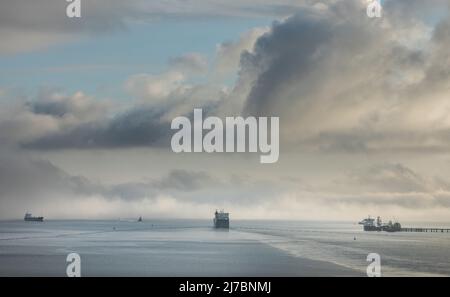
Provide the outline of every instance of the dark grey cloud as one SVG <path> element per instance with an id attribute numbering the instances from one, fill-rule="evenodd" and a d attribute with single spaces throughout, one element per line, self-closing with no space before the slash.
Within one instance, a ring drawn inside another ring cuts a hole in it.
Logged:
<path id="1" fill-rule="evenodd" d="M 282 22 L 275 22 L 270 33 L 266 34 L 258 39 L 255 45 L 254 53 L 244 53 L 242 57 L 242 68 L 247 68 L 256 73 L 255 83 L 247 99 L 246 110 L 247 114 L 276 114 L 283 115 L 293 107 L 300 108 L 302 103 L 306 109 L 312 105 L 314 100 L 319 100 L 318 96 L 321 89 L 329 87 L 338 71 L 352 80 L 352 70 L 359 74 L 362 68 L 366 68 L 369 73 L 373 68 L 371 53 L 377 44 L 385 46 L 384 33 L 380 26 L 372 26 L 369 19 L 362 13 L 364 6 L 357 1 L 339 1 L 325 13 L 306 10 L 295 15 Z M 370 59 L 362 59 L 362 64 L 355 64 L 351 62 L 354 57 L 359 55 L 367 55 Z M 342 88 L 355 87 L 352 81 L 348 81 Z M 329 92 L 329 96 L 335 96 L 339 94 Z M 392 46 L 382 50 L 390 51 Z"/>
<path id="2" fill-rule="evenodd" d="M 66 102 L 37 102 L 33 104 L 31 104 L 31 108 L 34 113 L 39 114 L 50 115 L 59 117 L 63 117 L 65 115 L 69 112 L 69 108 Z"/>
<path id="3" fill-rule="evenodd" d="M 242 66 L 257 69 L 259 74 L 256 83 L 248 97 L 246 109 L 248 114 L 268 114 L 275 110 L 274 106 L 278 104 L 286 105 L 290 102 L 280 102 L 283 98 L 274 99 L 277 93 L 284 85 L 288 85 L 299 81 L 316 67 L 318 61 L 313 56 L 325 42 L 331 38 L 332 34 L 332 23 L 321 20 L 317 20 L 312 16 L 300 14 L 290 18 L 286 22 L 280 23 L 275 23 L 270 33 L 263 36 L 258 39 L 255 46 L 254 54 L 244 53 L 242 57 Z"/>
<path id="4" fill-rule="evenodd" d="M 146 146 L 160 146 L 170 143 L 170 139 L 171 131 L 169 122 L 162 121 L 161 117 L 165 114 L 165 110 L 159 110 L 152 107 L 140 106 L 109 119 L 104 119 L 80 124 L 73 128 L 49 134 L 31 142 L 22 144 L 23 148 L 43 150 L 68 149 L 120 148 Z"/>
<path id="5" fill-rule="evenodd" d="M 85 120 L 94 119 L 98 117 L 101 117 L 109 111 L 110 105 L 108 102 L 101 101 L 87 95 L 82 92 L 77 92 L 73 95 L 69 95 L 62 93 L 57 90 L 45 89 L 41 89 L 35 100 L 31 100 L 25 103 L 24 108 L 37 115 L 46 115 L 58 118 L 67 117 L 72 117 L 81 120 Z"/>
<path id="6" fill-rule="evenodd" d="M 213 112 L 225 94 L 220 87 L 205 85 L 186 86 L 182 85 L 171 90 L 166 94 L 156 96 L 154 92 L 147 94 L 140 92 L 140 103 L 135 103 L 123 108 L 91 98 L 79 92 L 71 96 L 56 94 L 52 93 L 38 96 L 38 98 L 16 106 L 15 114 L 5 115 L 4 120 L 0 115 L 0 138 L 19 140 L 20 147 L 32 150 L 95 149 L 107 149 L 141 147 L 153 147 L 165 149 L 170 149 L 170 139 L 173 133 L 170 127 L 172 118 L 183 115 L 193 119 L 193 108 L 202 107 L 206 116 Z M 17 126 L 17 130 L 33 129 L 34 124 L 46 121 L 51 121 L 51 127 L 32 136 L 23 137 L 19 135 L 13 138 L 14 130 L 7 127 Z M 144 86 L 134 86 L 139 89 L 144 89 L 156 82 L 152 80 L 143 82 Z M 25 117 L 27 121 L 18 121 L 18 115 Z M 160 81 L 156 81 L 157 89 L 160 89 Z"/>

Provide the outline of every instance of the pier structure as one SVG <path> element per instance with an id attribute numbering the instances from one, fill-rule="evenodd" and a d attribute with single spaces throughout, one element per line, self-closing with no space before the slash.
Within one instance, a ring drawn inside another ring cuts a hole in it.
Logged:
<path id="1" fill-rule="evenodd" d="M 450 232 L 450 228 L 420 228 L 414 227 L 416 228 L 401 228 L 400 232 L 422 232 L 439 233 L 448 233 Z"/>
<path id="2" fill-rule="evenodd" d="M 394 222 L 390 221 L 386 224 L 383 224 L 381 217 L 378 216 L 376 220 L 368 216 L 368 218 L 362 220 L 357 224 L 363 225 L 363 231 L 371 231 L 402 232 L 416 232 L 439 233 L 450 233 L 450 228 L 425 227 L 402 227 L 399 222 Z"/>

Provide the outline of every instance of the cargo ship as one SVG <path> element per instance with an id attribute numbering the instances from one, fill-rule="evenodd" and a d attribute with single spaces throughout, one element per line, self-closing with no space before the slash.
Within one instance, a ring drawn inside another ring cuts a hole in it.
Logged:
<path id="1" fill-rule="evenodd" d="M 386 224 L 383 224 L 380 216 L 378 216 L 375 224 L 375 219 L 374 219 L 369 216 L 358 223 L 363 226 L 363 230 L 366 231 L 380 231 L 393 232 L 397 232 L 402 231 L 402 228 L 400 223 L 398 222 L 394 222 L 390 221 Z"/>
<path id="2" fill-rule="evenodd" d="M 33 217 L 31 213 L 26 213 L 24 217 L 24 221 L 28 221 L 43 222 L 44 218 L 45 217 L 39 216 L 41 217 Z"/>
<path id="3" fill-rule="evenodd" d="M 229 229 L 229 213 L 225 213 L 223 210 L 219 212 L 219 211 L 216 210 L 214 220 L 213 220 L 215 229 L 216 228 L 222 228 Z"/>

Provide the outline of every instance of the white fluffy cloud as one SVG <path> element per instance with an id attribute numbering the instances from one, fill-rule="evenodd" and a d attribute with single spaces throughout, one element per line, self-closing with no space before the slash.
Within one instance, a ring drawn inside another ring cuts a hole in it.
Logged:
<path id="1" fill-rule="evenodd" d="M 143 74 L 139 74 L 135 75 L 128 79 L 125 86 L 128 91 L 138 97 L 151 102 L 159 102 L 167 98 L 170 94 L 178 89 L 183 88 L 183 84 L 185 80 L 184 74 L 178 71 L 170 71 L 159 75 Z"/>

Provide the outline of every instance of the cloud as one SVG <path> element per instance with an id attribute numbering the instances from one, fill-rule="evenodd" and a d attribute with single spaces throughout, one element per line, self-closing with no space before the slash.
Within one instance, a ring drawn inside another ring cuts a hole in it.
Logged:
<path id="1" fill-rule="evenodd" d="M 134 75 L 128 79 L 125 85 L 126 89 L 132 94 L 139 98 L 143 99 L 147 102 L 160 102 L 164 100 L 172 93 L 178 89 L 183 88 L 183 83 L 185 80 L 185 75 L 178 71 L 170 71 L 157 75 L 145 74 L 140 74 Z"/>
<path id="2" fill-rule="evenodd" d="M 294 195 L 299 202 L 304 200 L 308 203 L 314 203 L 318 206 L 323 205 L 346 208 L 345 207 L 353 208 L 357 207 L 369 209 L 384 207 L 383 212 L 387 212 L 401 210 L 421 210 L 439 208 L 448 208 L 449 204 L 450 183 L 446 180 L 436 177 L 432 177 L 420 174 L 408 167 L 399 163 L 389 163 L 385 162 L 349 171 L 348 174 L 337 178 L 328 183 L 305 190 L 297 191 Z"/>
<path id="3" fill-rule="evenodd" d="M 227 96 L 227 91 L 223 86 L 210 83 L 198 84 L 190 84 L 187 77 L 204 66 L 202 57 L 189 54 L 170 61 L 167 71 L 156 75 L 144 73 L 131 76 L 125 83 L 125 89 L 133 98 L 127 105 L 90 96 L 80 91 L 70 94 L 57 90 L 43 89 L 34 98 L 22 97 L 12 92 L 1 92 L 4 99 L 0 103 L 0 138 L 5 145 L 33 150 L 92 149 L 103 148 L 108 149 L 138 147 L 148 147 L 169 148 L 171 134 L 170 123 L 173 118 L 180 115 L 191 115 L 194 108 L 201 107 L 206 111 L 211 109 Z"/>
<path id="4" fill-rule="evenodd" d="M 445 131 L 450 131 L 450 122 L 447 111 L 449 107 L 448 97 L 449 65 L 448 52 L 442 49 L 449 46 L 445 36 L 448 29 L 448 20 L 439 21 L 436 26 L 414 16 L 414 26 L 410 19 L 391 19 L 389 14 L 379 20 L 373 20 L 364 15 L 365 6 L 359 1 L 338 1 L 324 10 L 305 11 L 273 25 L 270 32 L 258 38 L 253 53 L 244 53 L 241 62 L 241 76 L 238 85 L 252 85 L 244 107 L 244 114 L 251 115 L 280 116 L 281 120 L 281 137 L 285 145 L 315 151 L 342 151 L 346 152 L 365 151 L 425 151 L 448 150 L 450 143 Z M 398 37 L 407 36 L 407 42 Z"/>
<path id="5" fill-rule="evenodd" d="M 82 121 L 92 120 L 107 113 L 109 110 L 110 104 L 99 100 L 89 96 L 80 91 L 76 92 L 72 95 L 68 95 L 66 94 L 48 90 L 43 90 L 38 95 L 37 100 L 25 103 L 35 115 L 47 115 L 59 118 L 70 118 Z"/>
<path id="6" fill-rule="evenodd" d="M 94 181 L 82 176 L 72 175 L 59 168 L 47 160 L 24 153 L 19 153 L 2 150 L 0 154 L 0 202 L 2 206 L 0 213 L 2 219 L 20 218 L 25 211 L 29 211 L 46 215 L 53 219 L 62 217 L 87 218 L 110 217 L 112 209 L 117 205 L 128 205 L 133 211 L 114 209 L 120 215 L 130 213 L 134 216 L 151 213 L 161 217 L 173 217 L 174 213 L 166 212 L 167 203 L 176 208 L 181 205 L 189 205 L 190 210 L 185 213 L 186 217 L 199 216 L 195 209 L 208 209 L 207 213 L 211 213 L 214 209 L 224 205 L 229 205 L 249 207 L 259 200 L 269 199 L 268 193 L 273 193 L 267 181 L 242 180 L 238 182 L 236 175 L 230 178 L 218 178 L 205 171 L 182 170 L 177 169 L 150 179 L 146 178 L 142 180 L 123 183 L 108 184 Z M 146 206 L 145 210 L 136 206 Z"/>
<path id="7" fill-rule="evenodd" d="M 235 114 L 280 116 L 282 149 L 288 147 L 305 151 L 328 152 L 442 152 L 450 149 L 450 124 L 448 90 L 450 58 L 447 50 L 449 23 L 448 19 L 437 20 L 430 23 L 411 12 L 405 19 L 397 18 L 399 7 L 420 4 L 401 1 L 395 5 L 386 2 L 394 8 L 380 20 L 369 19 L 364 13 L 365 5 L 362 1 L 332 1 L 325 6 L 299 7 L 296 15 L 274 23 L 270 29 L 258 28 L 245 33 L 235 42 L 222 43 L 218 48 L 214 72 L 220 75 L 239 69 L 239 76 L 235 85 L 230 89 L 214 82 L 193 82 L 191 75 L 206 70 L 207 62 L 203 55 L 192 53 L 169 60 L 168 70 L 160 74 L 143 73 L 131 76 L 125 83 L 126 89 L 139 103 L 126 111 L 97 112 L 92 104 L 74 113 L 65 113 L 67 108 L 81 108 L 73 104 L 82 99 L 58 98 L 48 99 L 29 106 L 30 110 L 20 112 L 27 122 L 43 121 L 48 131 L 35 131 L 35 138 L 18 124 L 14 129 L 20 135 L 8 138 L 18 140 L 28 148 L 44 149 L 130 147 L 167 145 L 168 125 L 175 116 L 190 114 L 194 108 L 203 107 L 210 115 L 229 116 Z M 2 126 L 14 126 L 16 119 L 8 119 Z M 445 2 L 437 0 L 442 9 L 446 8 Z M 70 122 L 69 118 L 78 119 L 78 123 Z M 80 92 L 79 98 L 87 96 Z M 64 113 L 63 117 L 54 113 Z"/>
<path id="8" fill-rule="evenodd" d="M 203 56 L 196 54 L 188 54 L 169 60 L 168 71 L 158 74 L 151 74 L 145 73 L 134 75 L 127 79 L 124 86 L 128 94 L 134 97 L 125 107 L 120 104 L 106 101 L 87 95 L 80 91 L 70 95 L 54 90 L 43 90 L 32 100 L 20 100 L 11 107 L 6 106 L 4 116 L 0 118 L 0 138 L 7 140 L 12 145 L 17 145 L 23 148 L 34 150 L 89 149 L 107 149 L 141 147 L 155 147 L 168 149 L 172 132 L 170 125 L 172 119 L 177 116 L 184 115 L 190 116 L 194 108 L 201 107 L 206 111 L 211 109 L 227 96 L 227 90 L 223 86 L 212 83 L 192 84 L 189 81 L 191 75 L 206 70 L 207 62 Z"/>
<path id="9" fill-rule="evenodd" d="M 206 111 L 212 108 L 225 94 L 221 87 L 206 85 L 198 85 L 194 86 L 182 85 L 165 94 L 160 93 L 153 88 L 151 93 L 142 93 L 141 102 L 125 109 L 114 108 L 109 112 L 96 112 L 95 106 L 86 105 L 73 108 L 68 114 L 66 110 L 71 104 L 66 97 L 63 101 L 41 102 L 16 106 L 16 113 L 26 118 L 22 119 L 16 117 L 0 122 L 0 137 L 7 139 L 14 145 L 31 150 L 93 149 L 113 149 L 120 148 L 153 147 L 163 149 L 170 149 L 170 139 L 173 133 L 170 127 L 171 121 L 174 117 L 181 115 L 191 116 L 194 107 L 201 107 Z M 149 89 L 154 87 L 155 80 L 143 81 L 137 88 Z M 78 117 L 77 111 L 89 106 L 89 111 L 80 113 L 85 117 Z M 36 123 L 43 123 L 35 127 Z"/>
<path id="10" fill-rule="evenodd" d="M 109 199 L 117 199 L 125 201 L 139 201 L 151 199 L 156 199 L 159 197 L 171 197 L 174 201 L 202 205 L 215 205 L 216 208 L 221 205 L 234 205 L 234 207 L 248 207 L 269 200 L 276 199 L 275 193 L 281 193 L 282 187 L 277 185 L 271 181 L 266 179 L 255 179 L 237 175 L 228 175 L 228 173 L 223 177 L 219 177 L 210 172 L 204 171 L 173 169 L 165 175 L 139 182 L 131 182 L 113 185 L 106 187 L 101 194 Z"/>
<path id="11" fill-rule="evenodd" d="M 108 101 L 98 99 L 88 96 L 82 92 L 76 92 L 70 95 L 53 90 L 42 90 L 35 98 L 31 99 L 18 96 L 6 91 L 5 98 L 10 99 L 1 101 L 0 120 L 0 138 L 4 146 L 14 147 L 23 143 L 31 142 L 41 137 L 45 137 L 54 133 L 59 133 L 63 130 L 71 130 L 78 126 L 100 118 L 104 118 L 110 111 L 111 106 Z"/>
<path id="12" fill-rule="evenodd" d="M 236 75 L 239 69 L 240 59 L 242 52 L 252 52 L 255 43 L 258 38 L 269 31 L 269 28 L 254 28 L 242 34 L 241 35 L 238 40 L 234 41 L 223 42 L 217 46 L 216 54 L 214 75 L 216 76 L 216 79 L 222 79 L 226 78 L 231 75 Z"/>
<path id="13" fill-rule="evenodd" d="M 0 54 L 12 54 L 43 49 L 56 44 L 76 41 L 85 36 L 93 36 L 117 30 L 121 30 L 125 28 L 125 19 L 134 15 L 137 13 L 133 7 L 119 0 L 106 1 L 102 0 L 90 0 L 82 1 L 82 20 L 70 19 L 66 17 L 66 6 L 69 4 L 65 1 L 41 0 L 36 1 L 20 0 L 16 1 L 0 1 L 0 10 Z"/>
<path id="14" fill-rule="evenodd" d="M 153 199 L 161 195 L 170 195 L 179 198 L 189 196 L 193 192 L 212 188 L 221 185 L 219 181 L 211 176 L 207 173 L 202 171 L 191 171 L 175 169 L 171 171 L 165 176 L 147 181 L 139 182 L 133 182 L 114 185 L 104 190 L 102 194 L 111 199 L 120 199 L 126 201 L 140 201 L 146 199 Z M 195 202 L 202 199 L 199 197 L 190 197 L 188 200 Z"/>
<path id="15" fill-rule="evenodd" d="M 70 19 L 66 17 L 66 7 L 68 3 L 64 1 L 44 0 L 36 0 L 31 2 L 27 0 L 17 0 L 15 1 L 0 1 L 0 54 L 13 54 L 44 49 L 57 44 L 78 41 L 83 38 L 96 36 L 119 30 L 124 30 L 131 23 L 161 20 L 171 18 L 189 18 L 193 19 L 219 17 L 284 16 L 290 14 L 296 8 L 306 4 L 320 2 L 316 1 L 269 0 L 219 1 L 195 0 L 191 1 L 177 0 L 154 0 L 150 1 L 138 0 L 123 1 L 119 0 L 82 0 L 82 19 Z"/>
<path id="16" fill-rule="evenodd" d="M 73 37 L 67 34 L 58 33 L 34 32 L 31 30 L 10 29 L 0 28 L 0 40 L 2 40 L 0 47 L 0 55 L 6 55 L 39 50 L 45 49 L 51 46 L 63 43 L 67 43 L 74 41 L 75 37 Z"/>
<path id="17" fill-rule="evenodd" d="M 205 74 L 208 70 L 208 62 L 207 58 L 202 55 L 198 53 L 190 53 L 177 57 L 171 58 L 169 61 L 169 65 L 172 69 L 189 74 Z"/>
<path id="18" fill-rule="evenodd" d="M 24 154 L 18 154 L 2 151 L 0 157 L 0 196 L 1 206 L 0 215 L 3 217 L 10 217 L 10 214 L 21 215 L 26 211 L 38 210 L 42 211 L 53 202 L 57 202 L 62 200 L 69 205 L 72 199 L 78 196 L 87 195 L 96 191 L 96 187 L 83 178 L 71 176 L 47 161 L 38 159 L 34 159 Z"/>
<path id="19" fill-rule="evenodd" d="M 352 173 L 346 183 L 345 187 L 348 187 L 350 183 L 353 189 L 358 189 L 366 191 L 371 191 L 399 193 L 427 193 L 442 190 L 450 191 L 450 185 L 438 179 L 424 177 L 407 167 L 399 163 L 384 163 L 371 166 L 361 171 Z"/>
<path id="20" fill-rule="evenodd" d="M 13 54 L 44 49 L 54 45 L 70 42 L 76 42 L 83 38 L 96 36 L 119 30 L 125 30 L 130 23 L 152 22 L 164 19 L 173 19 L 188 18 L 192 19 L 226 17 L 269 17 L 281 19 L 305 9 L 312 9 L 316 11 L 327 11 L 340 0 L 234 0 L 227 1 L 193 0 L 189 1 L 179 0 L 155 0 L 151 1 L 137 0 L 124 1 L 116 0 L 82 0 L 82 19 L 68 19 L 65 13 L 68 3 L 63 1 L 56 2 L 52 0 L 36 0 L 32 2 L 26 0 L 0 1 L 0 54 Z M 433 12 L 433 5 L 425 5 L 419 1 L 385 1 L 386 11 L 392 14 L 392 19 L 403 19 L 417 17 L 413 12 L 418 11 L 429 14 Z M 447 0 L 433 0 L 437 7 L 445 5 Z M 357 2 L 366 4 L 366 0 L 360 0 Z M 435 11 L 440 12 L 438 7 Z"/>
<path id="21" fill-rule="evenodd" d="M 102 120 L 91 121 L 82 123 L 73 127 L 49 133 L 43 136 L 28 142 L 22 142 L 22 147 L 30 149 L 45 150 L 71 149 L 124 148 L 128 147 L 151 146 L 161 147 L 169 137 L 170 129 L 170 124 L 161 120 L 162 114 L 163 116 L 166 110 L 143 106 L 139 106 L 117 115 L 110 119 L 106 118 Z"/>
<path id="22" fill-rule="evenodd" d="M 171 171 L 169 175 L 158 183 L 158 187 L 163 189 L 168 188 L 174 188 L 178 190 L 187 191 L 197 190 L 205 187 L 206 186 L 214 186 L 219 183 L 215 181 L 205 172 L 191 172 L 184 170 L 175 170 Z"/>
<path id="23" fill-rule="evenodd" d="M 290 15 L 294 9 L 309 6 L 324 2 L 333 2 L 334 0 L 329 1 L 311 0 L 231 0 L 226 2 L 217 0 L 193 0 L 189 1 L 179 0 L 155 0 L 150 2 L 146 1 L 136 1 L 132 4 L 138 7 L 140 12 L 147 17 L 152 16 L 156 18 L 197 18 L 238 17 L 283 16 Z"/>
<path id="24" fill-rule="evenodd" d="M 205 217 L 217 208 L 225 208 L 231 210 L 234 218 L 243 218 L 306 219 L 347 218 L 356 215 L 356 219 L 363 213 L 381 213 L 386 217 L 400 215 L 412 218 L 422 214 L 437 213 L 441 216 L 450 212 L 450 181 L 439 178 L 422 175 L 400 163 L 381 163 L 357 170 L 350 170 L 349 174 L 328 182 L 323 181 L 320 185 L 310 185 L 298 180 L 283 180 L 272 177 L 261 178 L 240 173 L 231 175 L 227 173 L 217 176 L 210 172 L 202 171 L 174 169 L 153 177 L 124 183 L 105 183 L 94 181 L 82 176 L 70 174 L 44 159 L 26 154 L 2 150 L 0 154 L 0 217 L 5 218 L 19 218 L 26 210 L 38 213 L 42 213 L 51 218 L 69 217 L 78 218 L 111 218 L 111 216 L 128 216 L 151 215 L 159 217 Z M 167 210 L 186 206 L 183 212 Z M 67 210 L 69 204 L 71 212 Z"/>
<path id="25" fill-rule="evenodd" d="M 221 43 L 211 64 L 200 54 L 192 53 L 170 59 L 167 70 L 159 74 L 143 73 L 131 76 L 124 84 L 131 99 L 126 107 L 96 98 L 81 91 L 69 94 L 53 90 L 41 92 L 34 98 L 13 98 L 5 88 L 1 93 L 0 138 L 3 148 L 23 150 L 36 155 L 56 155 L 55 150 L 65 150 L 63 159 L 72 151 L 144 147 L 169 148 L 170 120 L 179 115 L 191 116 L 193 108 L 202 108 L 210 115 L 228 116 L 249 115 L 279 116 L 281 120 L 281 148 L 299 154 L 312 152 L 315 157 L 332 156 L 329 163 L 337 162 L 335 153 L 343 153 L 351 160 L 354 153 L 365 152 L 377 164 L 353 171 L 358 164 L 345 164 L 334 177 L 326 178 L 327 165 L 313 164 L 311 172 L 286 154 L 287 162 L 271 171 L 252 173 L 244 159 L 240 168 L 227 168 L 220 179 L 212 171 L 173 170 L 163 174 L 157 166 L 148 169 L 157 177 L 112 184 L 97 182 L 69 173 L 44 160 L 2 151 L 0 180 L 1 216 L 9 216 L 8 209 L 20 216 L 27 208 L 48 208 L 51 214 L 71 216 L 65 209 L 69 203 L 84 216 L 136 214 L 142 212 L 166 215 L 188 213 L 196 216 L 216 208 L 225 207 L 241 218 L 346 218 L 376 211 L 391 214 L 397 212 L 414 217 L 426 210 L 427 215 L 445 217 L 450 213 L 450 186 L 446 179 L 430 176 L 402 161 L 385 162 L 386 156 L 393 158 L 404 152 L 427 157 L 450 149 L 449 87 L 450 75 L 449 33 L 448 2 L 436 0 L 441 13 L 437 16 L 419 1 L 385 1 L 385 16 L 380 20 L 366 18 L 364 0 L 330 1 L 308 7 L 297 1 L 262 1 L 251 12 L 252 1 L 201 1 L 122 2 L 125 8 L 109 14 L 118 7 L 114 1 L 96 23 L 93 18 L 79 26 L 59 26 L 50 18 L 42 18 L 43 11 L 37 10 L 36 15 L 12 20 L 1 10 L 2 37 L 16 30 L 28 38 L 36 31 L 56 39 L 45 39 L 49 44 L 87 34 L 101 34 L 122 28 L 130 20 L 140 20 L 155 17 L 194 17 L 214 15 L 214 7 L 223 16 L 274 14 L 282 17 L 270 27 L 251 30 L 235 41 Z M 320 182 L 287 181 L 279 179 L 277 170 L 308 178 L 317 174 Z M 5 51 L 32 50 L 39 46 L 32 38 L 15 43 Z M 216 80 L 232 77 L 235 72 L 239 75 L 234 86 L 225 87 Z M 216 154 L 225 164 L 229 159 Z M 240 172 L 237 176 L 229 177 L 232 171 Z M 87 168 L 98 164 L 79 165 Z M 132 8 L 141 6 L 138 13 Z M 350 174 L 339 177 L 342 171 Z"/>
<path id="26" fill-rule="evenodd" d="M 450 125 L 448 89 L 450 58 L 447 50 L 449 43 L 448 35 L 449 21 L 444 19 L 429 23 L 421 16 L 410 13 L 405 19 L 397 18 L 400 5 L 421 5 L 417 2 L 392 4 L 393 10 L 380 20 L 369 19 L 364 13 L 366 7 L 363 1 L 334 1 L 324 6 L 300 7 L 294 16 L 275 22 L 270 29 L 255 29 L 243 34 L 236 42 L 223 43 L 218 48 L 214 73 L 221 75 L 238 69 L 240 75 L 235 85 L 230 89 L 214 82 L 193 82 L 191 75 L 205 69 L 207 62 L 200 54 L 188 54 L 170 59 L 168 70 L 160 74 L 143 73 L 131 76 L 125 83 L 126 90 L 140 102 L 123 113 L 115 111 L 96 120 L 82 122 L 75 126 L 52 129 L 46 134 L 23 142 L 27 148 L 43 149 L 129 147 L 167 144 L 168 124 L 176 116 L 190 114 L 194 108 L 203 107 L 211 115 L 227 116 L 234 115 L 260 115 L 279 116 L 281 120 L 281 147 L 320 152 L 442 152 L 450 149 Z M 40 108 L 37 104 L 32 116 L 45 114 L 38 110 L 44 107 L 42 102 Z M 446 8 L 445 2 L 437 0 L 442 9 Z M 46 117 L 47 122 L 55 121 L 55 117 Z M 60 101 L 58 109 L 65 104 Z"/>

